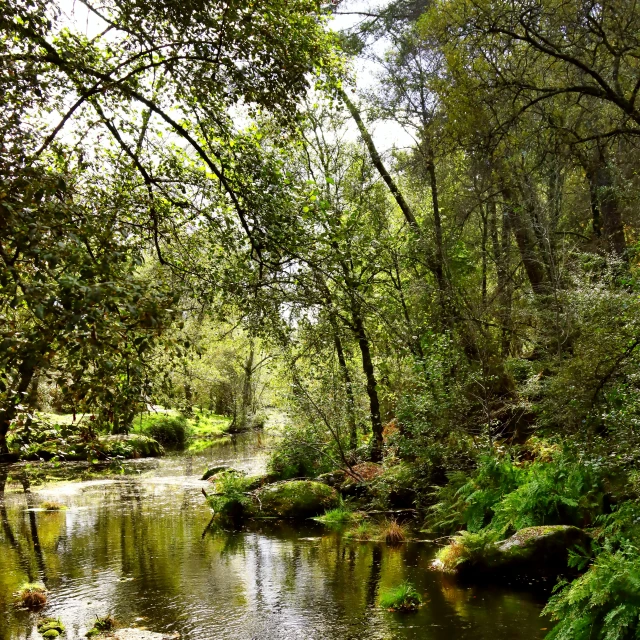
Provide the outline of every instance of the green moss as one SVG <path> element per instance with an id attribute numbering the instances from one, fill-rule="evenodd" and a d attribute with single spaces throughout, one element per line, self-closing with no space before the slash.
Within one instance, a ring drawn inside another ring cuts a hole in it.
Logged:
<path id="1" fill-rule="evenodd" d="M 303 481 L 291 481 L 273 485 L 269 485 L 258 491 L 251 506 L 251 515 L 259 517 L 306 518 L 316 516 L 338 505 L 339 499 L 337 492 L 332 488 L 318 482 L 301 480 Z"/>
<path id="2" fill-rule="evenodd" d="M 37 628 L 39 632 L 46 637 L 54 637 L 65 632 L 65 627 L 59 619 L 55 618 L 46 618 L 39 623 Z M 46 635 L 49 631 L 54 631 L 56 632 L 55 636 L 53 635 Z"/>

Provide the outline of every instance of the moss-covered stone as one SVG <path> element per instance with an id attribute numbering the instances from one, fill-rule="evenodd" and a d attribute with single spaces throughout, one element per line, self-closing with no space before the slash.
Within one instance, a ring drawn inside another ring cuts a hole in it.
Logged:
<path id="1" fill-rule="evenodd" d="M 38 623 L 38 631 L 46 637 L 55 637 L 54 635 L 46 636 L 45 634 L 50 631 L 56 631 L 56 635 L 59 635 L 65 632 L 65 627 L 59 619 L 48 618 Z"/>
<path id="2" fill-rule="evenodd" d="M 201 478 L 202 481 L 210 480 L 213 476 L 218 474 L 222 472 L 230 472 L 235 471 L 233 468 L 227 465 L 219 465 L 209 469 L 205 472 Z"/>
<path id="3" fill-rule="evenodd" d="M 468 579 L 513 576 L 531 577 L 556 576 L 569 573 L 568 560 L 570 550 L 590 551 L 591 539 L 587 533 L 576 527 L 559 525 L 533 527 L 522 529 L 508 539 L 497 542 L 493 542 L 472 550 L 465 548 L 464 537 L 456 539 L 440 553 L 432 565 L 435 569 L 452 573 Z"/>
<path id="4" fill-rule="evenodd" d="M 50 629 L 48 630 L 42 634 L 44 638 L 54 638 L 59 636 L 60 632 L 56 629 Z"/>
<path id="5" fill-rule="evenodd" d="M 338 494 L 333 488 L 318 482 L 303 480 L 299 480 L 265 486 L 255 491 L 251 504 L 247 511 L 249 516 L 258 517 L 274 517 L 302 519 L 321 515 L 328 509 L 336 507 L 339 501 Z"/>

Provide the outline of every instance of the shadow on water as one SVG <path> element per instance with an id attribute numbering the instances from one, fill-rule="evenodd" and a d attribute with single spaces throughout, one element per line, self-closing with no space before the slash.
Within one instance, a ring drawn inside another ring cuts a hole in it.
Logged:
<path id="1" fill-rule="evenodd" d="M 0 640 L 36 639 L 33 616 L 13 607 L 12 595 L 24 580 L 45 579 L 50 596 L 45 615 L 61 616 L 67 627 L 67 638 L 81 638 L 97 615 L 113 614 L 126 626 L 138 625 L 165 632 L 178 632 L 186 640 L 284 640 L 415 639 L 533 640 L 544 637 L 548 623 L 539 617 L 543 600 L 533 593 L 509 589 L 463 587 L 428 570 L 434 549 L 423 543 L 409 543 L 392 548 L 382 544 L 351 541 L 310 521 L 298 526 L 271 520 L 255 521 L 235 530 L 214 522 L 200 492 L 207 484 L 197 480 L 209 464 L 231 463 L 246 469 L 264 469 L 264 454 L 254 435 L 197 456 L 175 456 L 159 461 L 133 465 L 122 474 L 76 482 L 46 484 L 44 470 L 0 465 L 0 636 Z M 378 609 L 379 592 L 407 579 L 415 584 L 426 603 L 416 613 L 403 616 Z M 53 499 L 68 506 L 67 511 L 45 512 L 36 508 L 42 501 Z"/>

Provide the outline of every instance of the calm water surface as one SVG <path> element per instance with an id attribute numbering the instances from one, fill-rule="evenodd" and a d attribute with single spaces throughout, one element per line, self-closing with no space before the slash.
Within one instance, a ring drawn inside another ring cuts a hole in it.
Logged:
<path id="1" fill-rule="evenodd" d="M 0 510 L 0 640 L 41 639 L 35 628 L 37 616 L 15 608 L 13 594 L 25 580 L 42 580 L 51 594 L 44 614 L 61 617 L 66 626 L 68 640 L 81 639 L 96 617 L 111 613 L 125 626 L 139 626 L 158 631 L 177 632 L 186 640 L 350 640 L 420 639 L 427 640 L 533 640 L 544 637 L 548 622 L 539 616 L 544 599 L 531 593 L 504 588 L 465 588 L 427 569 L 435 549 L 426 543 L 408 543 L 394 549 L 382 544 L 349 542 L 319 526 L 294 527 L 273 522 L 256 523 L 239 532 L 222 531 L 210 526 L 211 515 L 200 490 L 211 486 L 198 479 L 208 465 L 229 463 L 253 473 L 264 469 L 264 435 L 248 434 L 192 457 L 183 456 L 126 463 L 120 478 L 51 483 L 44 468 L 4 467 L 11 477 Z M 402 615 L 379 610 L 376 605 L 379 590 L 409 578 L 423 595 L 426 604 L 416 613 Z M 59 512 L 38 511 L 36 506 L 47 499 L 64 503 L 69 509 Z M 19 479 L 31 478 L 30 493 L 25 494 Z"/>

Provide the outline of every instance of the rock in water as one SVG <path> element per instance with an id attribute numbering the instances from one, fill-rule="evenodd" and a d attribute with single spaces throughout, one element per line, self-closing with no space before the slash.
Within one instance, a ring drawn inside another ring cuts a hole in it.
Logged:
<path id="1" fill-rule="evenodd" d="M 452 573 L 466 579 L 501 577 L 537 577 L 548 576 L 553 577 L 568 573 L 568 559 L 570 550 L 581 550 L 589 554 L 591 537 L 581 529 L 572 526 L 556 525 L 524 528 L 506 540 L 489 544 L 481 550 L 464 550 L 464 542 L 453 541 L 432 565 L 435 569 Z"/>

